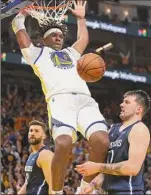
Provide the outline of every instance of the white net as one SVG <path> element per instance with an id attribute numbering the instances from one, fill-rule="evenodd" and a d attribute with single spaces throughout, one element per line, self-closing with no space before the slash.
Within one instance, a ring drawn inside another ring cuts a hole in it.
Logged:
<path id="1" fill-rule="evenodd" d="M 25 9 L 33 18 L 37 19 L 40 26 L 44 25 L 46 23 L 51 20 L 54 20 L 59 22 L 63 20 L 64 20 L 64 16 L 67 10 L 72 7 L 73 1 L 74 0 L 60 0 L 62 1 L 56 0 L 41 0 L 36 2 L 30 6 L 26 7 Z"/>

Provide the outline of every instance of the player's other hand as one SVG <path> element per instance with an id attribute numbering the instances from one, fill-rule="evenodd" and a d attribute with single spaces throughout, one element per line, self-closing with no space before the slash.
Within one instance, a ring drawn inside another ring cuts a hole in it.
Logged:
<path id="1" fill-rule="evenodd" d="M 88 184 L 82 188 L 81 189 L 80 195 L 81 194 L 92 194 L 92 193 L 94 189 L 94 187 L 90 184 Z"/>
<path id="2" fill-rule="evenodd" d="M 93 162 L 89 161 L 85 163 L 80 165 L 77 165 L 75 169 L 77 171 L 84 176 L 89 176 L 94 174 L 100 172 L 100 164 L 98 163 Z"/>
<path id="3" fill-rule="evenodd" d="M 76 0 L 78 1 L 74 1 L 74 9 L 70 9 L 72 8 L 68 9 L 72 11 L 71 12 L 79 19 L 81 19 L 85 18 L 85 13 L 86 5 L 87 1 L 81 0 Z"/>

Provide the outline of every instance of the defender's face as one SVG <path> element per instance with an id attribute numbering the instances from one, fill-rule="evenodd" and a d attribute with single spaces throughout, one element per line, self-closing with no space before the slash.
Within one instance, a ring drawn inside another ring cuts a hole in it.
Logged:
<path id="1" fill-rule="evenodd" d="M 41 126 L 37 125 L 31 125 L 29 129 L 28 136 L 28 142 L 32 145 L 36 145 L 43 142 L 45 138 L 45 134 Z"/>
<path id="2" fill-rule="evenodd" d="M 52 48 L 53 49 L 57 50 L 61 50 L 63 46 L 64 41 L 64 37 L 62 33 L 56 32 L 54 32 L 52 33 L 45 38 L 44 41 L 46 45 L 47 46 Z"/>
<path id="3" fill-rule="evenodd" d="M 134 96 L 130 96 L 132 95 L 125 97 L 123 101 L 120 106 L 121 108 L 120 116 L 121 120 L 123 120 L 124 121 L 129 119 L 136 115 L 138 115 L 142 114 L 142 108 L 136 101 L 136 97 Z"/>

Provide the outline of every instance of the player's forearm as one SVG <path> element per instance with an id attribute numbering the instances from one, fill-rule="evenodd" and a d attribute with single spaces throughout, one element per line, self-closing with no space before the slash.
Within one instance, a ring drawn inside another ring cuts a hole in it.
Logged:
<path id="1" fill-rule="evenodd" d="M 104 174 L 100 173 L 90 182 L 95 186 L 96 189 L 101 187 L 104 180 Z"/>
<path id="2" fill-rule="evenodd" d="M 32 43 L 28 34 L 26 31 L 27 30 L 21 30 L 17 32 L 16 35 L 17 41 L 21 49 L 28 48 L 30 45 Z"/>
<path id="3" fill-rule="evenodd" d="M 25 25 L 24 24 L 26 17 L 24 14 L 20 13 L 13 19 L 12 24 L 12 28 L 14 32 L 16 35 L 18 43 L 21 49 L 26 48 L 28 48 L 30 46 L 31 42 L 31 40 L 27 32 L 26 31 Z"/>
<path id="4" fill-rule="evenodd" d="M 131 163 L 128 161 L 122 161 L 124 162 L 109 164 L 105 164 L 101 163 L 99 164 L 100 166 L 100 170 L 99 172 L 106 174 L 126 176 L 130 176 L 128 175 L 134 176 L 138 174 L 139 170 L 136 166 L 136 164 L 134 167 L 133 163 Z"/>
<path id="5" fill-rule="evenodd" d="M 84 19 L 77 19 L 78 30 L 77 35 L 77 39 L 81 39 L 85 40 L 85 41 L 87 45 L 89 41 L 89 37 L 88 30 L 86 24 L 86 19 L 82 18 Z"/>
<path id="6" fill-rule="evenodd" d="M 26 184 L 24 184 L 18 192 L 17 195 L 26 195 Z"/>

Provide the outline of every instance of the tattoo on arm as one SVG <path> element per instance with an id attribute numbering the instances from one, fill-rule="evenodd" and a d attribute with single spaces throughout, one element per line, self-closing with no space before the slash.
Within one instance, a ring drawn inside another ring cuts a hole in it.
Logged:
<path id="1" fill-rule="evenodd" d="M 102 167 L 100 172 L 107 174 L 116 175 L 124 175 L 124 173 L 122 171 L 123 166 L 123 162 L 119 163 L 107 164 L 102 164 Z"/>

